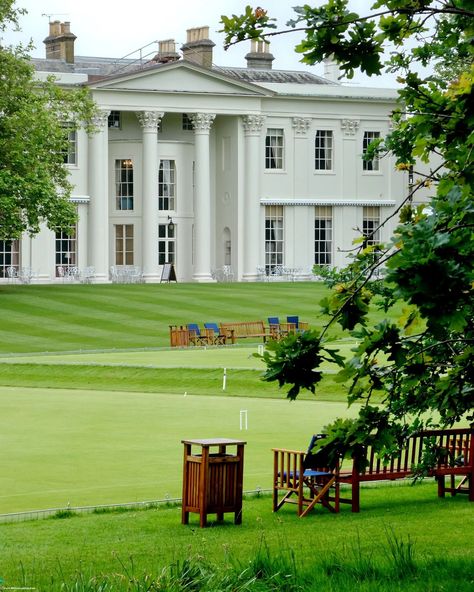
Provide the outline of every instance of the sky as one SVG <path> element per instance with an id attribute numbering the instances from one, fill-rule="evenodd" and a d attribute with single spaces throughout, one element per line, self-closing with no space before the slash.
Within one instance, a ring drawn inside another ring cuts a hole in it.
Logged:
<path id="1" fill-rule="evenodd" d="M 276 18 L 280 28 L 284 28 L 287 21 L 295 16 L 292 6 L 298 3 L 284 0 L 187 0 L 74 0 L 16 0 L 16 8 L 25 8 L 29 12 L 20 19 L 21 33 L 6 32 L 1 38 L 3 43 L 26 43 L 32 39 L 35 48 L 31 54 L 35 57 L 45 57 L 43 40 L 48 34 L 50 20 L 70 21 L 72 31 L 77 37 L 75 44 L 75 55 L 86 56 L 122 58 L 158 40 L 175 39 L 178 50 L 186 40 L 186 29 L 209 25 L 209 36 L 215 43 L 213 58 L 215 64 L 221 66 L 246 67 L 245 55 L 250 51 L 250 42 L 246 41 L 224 51 L 224 34 L 216 32 L 221 28 L 220 21 L 221 15 L 242 14 L 247 4 L 260 4 L 271 16 Z M 272 37 L 270 49 L 275 58 L 272 68 L 279 69 L 308 70 L 318 75 L 323 75 L 323 65 L 307 66 L 299 62 L 300 56 L 293 51 L 300 38 L 297 33 Z M 349 84 L 361 86 L 396 87 L 395 79 L 387 75 L 369 78 L 362 75 L 357 75 Z M 363 14 L 373 2 L 369 0 L 351 0 L 350 7 Z M 145 50 L 150 52 L 157 48 L 156 43 Z M 323 3 L 314 0 L 314 5 Z"/>

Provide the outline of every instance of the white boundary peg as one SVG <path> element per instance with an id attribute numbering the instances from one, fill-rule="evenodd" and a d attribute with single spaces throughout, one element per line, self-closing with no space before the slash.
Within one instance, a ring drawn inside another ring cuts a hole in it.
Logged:
<path id="1" fill-rule="evenodd" d="M 240 410 L 240 430 L 248 430 L 248 411 L 246 410 Z"/>
<path id="2" fill-rule="evenodd" d="M 227 377 L 226 368 L 224 368 L 223 371 L 223 379 L 222 390 L 225 391 L 226 389 L 226 381 Z"/>
<path id="3" fill-rule="evenodd" d="M 258 353 L 259 355 L 263 355 L 264 351 L 264 346 L 263 344 L 259 344 L 258 347 Z"/>

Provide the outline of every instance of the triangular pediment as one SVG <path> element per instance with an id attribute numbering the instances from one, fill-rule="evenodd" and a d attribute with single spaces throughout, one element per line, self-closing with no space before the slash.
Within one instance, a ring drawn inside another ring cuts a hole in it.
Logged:
<path id="1" fill-rule="evenodd" d="M 252 83 L 235 80 L 215 70 L 200 67 L 185 61 L 180 61 L 169 64 L 151 66 L 129 73 L 111 76 L 89 84 L 92 89 L 112 90 L 173 93 L 216 94 L 225 95 L 270 96 L 275 93 Z"/>

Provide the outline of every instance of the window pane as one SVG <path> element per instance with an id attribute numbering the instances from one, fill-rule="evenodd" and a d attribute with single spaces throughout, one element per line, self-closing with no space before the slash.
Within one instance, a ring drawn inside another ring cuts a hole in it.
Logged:
<path id="1" fill-rule="evenodd" d="M 332 208 L 329 206 L 320 206 L 315 208 L 315 253 L 314 262 L 318 265 L 332 265 Z"/>
<path id="2" fill-rule="evenodd" d="M 56 277 L 64 276 L 64 273 L 68 271 L 71 267 L 77 267 L 77 225 L 72 225 L 67 231 L 56 231 L 55 242 L 56 252 L 55 252 L 56 274 L 55 272 Z M 63 268 L 60 271 L 59 268 Z"/>
<path id="3" fill-rule="evenodd" d="M 17 240 L 0 240 L 0 277 L 4 278 L 8 277 L 13 278 L 18 274 L 20 259 L 19 248 L 20 250 L 20 242 Z"/>
<path id="4" fill-rule="evenodd" d="M 265 268 L 267 275 L 273 272 L 276 266 L 283 266 L 283 250 L 284 246 L 283 237 L 284 233 L 283 218 L 283 206 L 267 206 L 265 209 Z"/>
<path id="5" fill-rule="evenodd" d="M 373 141 L 380 138 L 380 132 L 372 131 L 365 131 L 363 139 L 363 154 L 365 155 L 370 144 Z M 375 157 L 374 159 L 370 160 L 363 160 L 363 171 L 379 171 L 379 158 Z"/>
<path id="6" fill-rule="evenodd" d="M 160 224 L 158 230 L 159 237 L 165 239 L 158 242 L 158 261 L 159 265 L 163 265 L 165 263 L 175 263 L 176 261 L 175 255 L 176 247 L 176 224 L 171 231 L 168 224 Z"/>
<path id="7" fill-rule="evenodd" d="M 161 160 L 159 170 L 158 188 L 159 202 L 158 206 L 160 210 L 175 210 L 176 208 L 175 200 L 176 192 L 176 184 L 175 180 L 176 174 L 175 160 Z"/>
<path id="8" fill-rule="evenodd" d="M 134 189 L 133 166 L 133 161 L 130 159 L 117 159 L 115 163 L 116 201 L 116 209 L 121 211 L 134 209 Z"/>
<path id="9" fill-rule="evenodd" d="M 134 261 L 134 229 L 133 225 L 115 225 L 115 265 L 133 265 Z"/>
<path id="10" fill-rule="evenodd" d="M 368 206 L 363 208 L 363 233 L 366 238 L 365 245 L 372 245 L 380 243 L 380 208 L 376 206 Z"/>
<path id="11" fill-rule="evenodd" d="M 332 170 L 333 166 L 332 164 L 333 160 L 333 132 L 330 130 L 317 130 L 315 138 L 315 170 Z"/>
<path id="12" fill-rule="evenodd" d="M 284 136 L 283 129 L 269 128 L 267 130 L 265 144 L 265 169 L 283 169 L 284 151 Z"/>
<path id="13" fill-rule="evenodd" d="M 73 127 L 73 123 L 67 123 L 63 125 L 66 138 L 66 146 L 63 152 L 64 163 L 69 165 L 73 165 L 77 164 L 77 132 Z"/>

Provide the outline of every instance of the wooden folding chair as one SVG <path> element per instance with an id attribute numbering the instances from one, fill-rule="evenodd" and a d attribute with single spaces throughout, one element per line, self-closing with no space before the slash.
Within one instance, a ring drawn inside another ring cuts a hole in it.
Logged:
<path id="1" fill-rule="evenodd" d="M 272 449 L 274 454 L 273 481 L 273 512 L 278 511 L 285 503 L 296 504 L 298 516 L 305 517 L 318 503 L 332 512 L 339 512 L 339 482 L 338 478 L 339 462 L 333 467 L 329 467 L 328 457 L 323 448 L 313 454 L 313 449 L 317 441 L 325 437 L 321 434 L 313 435 L 307 452 L 285 449 Z"/>

